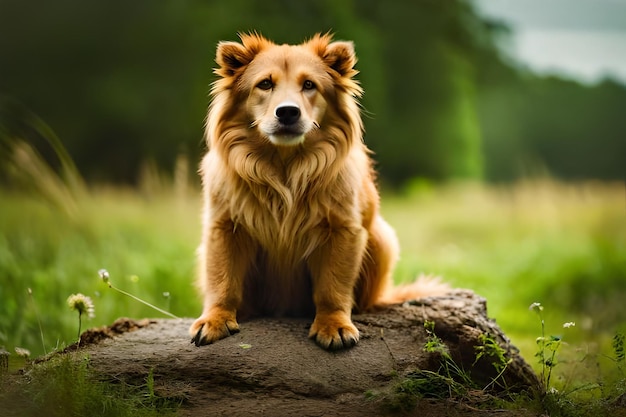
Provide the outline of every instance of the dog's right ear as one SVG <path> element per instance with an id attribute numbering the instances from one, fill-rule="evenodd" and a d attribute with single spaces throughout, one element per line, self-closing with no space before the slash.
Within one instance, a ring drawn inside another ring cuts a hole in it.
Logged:
<path id="1" fill-rule="evenodd" d="M 256 33 L 250 34 L 240 34 L 241 43 L 229 41 L 223 41 L 218 44 L 216 55 L 216 62 L 220 67 L 215 71 L 217 75 L 225 78 L 234 76 L 240 70 L 250 63 L 259 52 L 272 43 Z"/>
<path id="2" fill-rule="evenodd" d="M 220 66 L 216 71 L 217 75 L 224 77 L 230 77 L 235 75 L 236 71 L 241 68 L 250 63 L 253 58 L 243 45 L 236 42 L 220 42 L 218 45 L 216 55 L 216 63 Z"/>

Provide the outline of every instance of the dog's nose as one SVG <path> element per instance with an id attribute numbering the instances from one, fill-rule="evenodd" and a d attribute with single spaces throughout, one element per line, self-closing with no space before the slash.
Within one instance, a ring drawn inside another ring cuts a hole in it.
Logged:
<path id="1" fill-rule="evenodd" d="M 275 111 L 275 115 L 279 122 L 284 125 L 291 125 L 296 123 L 299 119 L 301 114 L 300 110 L 298 106 L 290 103 L 291 104 L 283 104 L 276 107 Z"/>

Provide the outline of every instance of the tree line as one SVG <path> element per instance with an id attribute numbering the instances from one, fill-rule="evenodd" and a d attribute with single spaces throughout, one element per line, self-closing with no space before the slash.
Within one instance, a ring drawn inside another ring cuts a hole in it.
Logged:
<path id="1" fill-rule="evenodd" d="M 259 2 L 252 0 L 193 0 L 80 2 L 75 0 L 0 0 L 0 163 L 6 163 L 13 140 L 27 140 L 54 164 L 55 156 L 42 130 L 32 125 L 33 118 L 45 124 L 62 141 L 84 177 L 93 181 L 135 183 L 145 160 L 154 161 L 163 171 L 171 171 L 179 153 L 197 161 L 204 150 L 202 135 L 217 41 L 237 39 L 237 32 L 257 31 L 279 43 L 298 43 L 318 32 L 332 31 L 337 39 L 353 39 L 359 58 L 359 78 L 365 90 L 363 101 L 367 144 L 374 150 L 383 181 L 397 186 L 419 176 L 437 181 L 468 178 L 494 181 L 511 180 L 540 169 L 563 179 L 597 178 L 606 180 L 623 178 L 626 161 L 626 119 L 621 114 L 626 105 L 626 87 L 610 79 L 596 85 L 584 85 L 571 80 L 534 75 L 509 59 L 505 41 L 511 34 L 505 23 L 484 19 L 467 0 L 350 0 L 316 0 Z"/>

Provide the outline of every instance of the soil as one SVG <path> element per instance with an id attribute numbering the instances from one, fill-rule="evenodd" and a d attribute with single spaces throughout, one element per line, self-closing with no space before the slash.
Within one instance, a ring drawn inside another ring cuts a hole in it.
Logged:
<path id="1" fill-rule="evenodd" d="M 68 348 L 88 354 L 92 368 L 104 377 L 139 384 L 145 383 L 148 373 L 153 372 L 156 395 L 182 400 L 181 416 L 376 416 L 393 414 L 387 400 L 397 394 L 398 384 L 419 370 L 440 371 L 441 356 L 423 351 L 427 337 L 424 320 L 435 322 L 435 334 L 445 343 L 456 363 L 468 371 L 479 386 L 486 386 L 498 375 L 490 359 L 483 358 L 474 364 L 480 334 L 487 333 L 503 348 L 510 362 L 505 371 L 490 387 L 494 394 L 506 384 L 508 392 L 529 389 L 538 383 L 535 374 L 492 320 L 488 319 L 485 300 L 468 291 L 457 291 L 447 296 L 414 301 L 369 314 L 353 315 L 353 321 L 361 333 L 361 340 L 355 348 L 328 353 L 306 337 L 311 320 L 263 318 L 240 323 L 241 331 L 212 345 L 197 347 L 191 343 L 187 331 L 193 319 L 117 320 L 112 326 L 86 331 L 81 338 L 81 345 Z M 481 390 L 474 398 L 421 399 L 394 414 L 432 416 L 529 416 L 537 414 L 521 410 L 514 411 L 484 408 L 480 401 L 485 392 Z"/>

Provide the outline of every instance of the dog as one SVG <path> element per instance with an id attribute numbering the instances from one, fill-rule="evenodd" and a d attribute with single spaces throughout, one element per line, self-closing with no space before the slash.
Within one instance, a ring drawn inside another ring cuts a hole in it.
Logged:
<path id="1" fill-rule="evenodd" d="M 325 349 L 334 350 L 355 346 L 360 333 L 351 320 L 352 311 L 368 311 L 377 306 L 441 292 L 437 285 L 414 285 L 393 289 L 391 274 L 400 253 L 395 231 L 379 215 L 379 196 L 370 152 L 362 140 L 363 128 L 358 101 L 363 91 L 355 77 L 357 60 L 352 41 L 333 41 L 331 34 L 318 34 L 300 45 L 276 44 L 256 33 L 239 35 L 241 42 L 219 42 L 216 54 L 217 70 L 206 125 L 206 138 L 209 150 L 201 163 L 204 202 L 202 243 L 199 248 L 199 287 L 204 299 L 203 313 L 190 327 L 192 342 L 198 346 L 212 343 L 239 331 L 238 321 L 261 316 L 312 317 L 309 338 Z"/>

